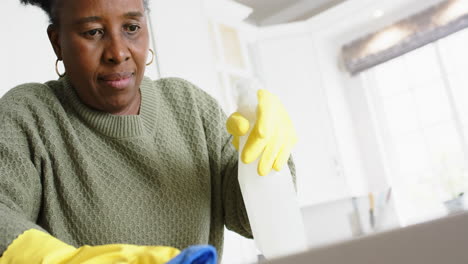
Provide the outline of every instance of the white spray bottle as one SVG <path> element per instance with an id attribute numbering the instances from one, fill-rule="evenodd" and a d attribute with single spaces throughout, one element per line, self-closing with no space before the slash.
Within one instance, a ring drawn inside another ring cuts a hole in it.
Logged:
<path id="1" fill-rule="evenodd" d="M 261 86 L 258 81 L 246 80 L 242 80 L 236 84 L 238 95 L 238 112 L 248 119 L 250 123 L 250 130 L 246 135 L 240 138 L 239 151 L 238 176 L 240 187 L 252 230 L 254 238 L 258 248 L 267 259 L 275 258 L 303 251 L 307 249 L 306 235 L 302 217 L 298 203 L 292 178 L 289 168 L 286 166 L 279 172 L 274 170 L 265 176 L 259 176 L 257 172 L 258 159 L 250 164 L 246 164 L 241 161 L 240 155 L 251 130 L 254 126 L 256 120 L 257 92 Z"/>

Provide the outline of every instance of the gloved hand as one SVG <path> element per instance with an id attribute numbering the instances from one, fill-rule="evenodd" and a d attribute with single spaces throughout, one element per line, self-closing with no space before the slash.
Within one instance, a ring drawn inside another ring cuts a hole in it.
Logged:
<path id="1" fill-rule="evenodd" d="M 36 263 L 47 264 L 76 264 L 80 263 L 91 264 L 121 263 L 144 264 L 161 264 L 166 263 L 180 253 L 179 250 L 171 247 L 157 246 L 141 246 L 122 244 L 117 244 L 97 246 L 84 246 L 77 249 L 57 239 L 50 235 L 35 229 L 29 229 L 12 242 L 0 259 L 0 264 L 8 264 L 12 263 L 19 264 L 32 264 Z"/>
<path id="2" fill-rule="evenodd" d="M 280 101 L 279 98 L 266 90 L 260 89 L 257 93 L 258 103 L 256 113 L 256 122 L 245 145 L 241 155 L 242 162 L 246 163 L 250 163 L 254 161 L 261 155 L 258 167 L 258 174 L 264 176 L 268 174 L 273 167 L 277 172 L 281 170 L 288 160 L 293 146 L 297 143 L 297 136 L 291 120 L 286 110 Z M 235 112 L 229 117 L 226 124 L 228 132 L 234 136 L 233 144 L 239 151 L 239 137 L 244 135 L 248 132 L 250 125 L 248 120 L 239 113 Z"/>

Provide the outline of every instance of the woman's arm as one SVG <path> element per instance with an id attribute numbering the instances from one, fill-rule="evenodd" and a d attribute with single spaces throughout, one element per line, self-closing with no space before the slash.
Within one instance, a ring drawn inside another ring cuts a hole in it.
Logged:
<path id="1" fill-rule="evenodd" d="M 21 139 L 19 133 L 14 136 L 5 126 L 0 126 L 2 131 L 0 137 L 0 234 L 0 254 L 5 251 L 8 245 L 21 234 L 25 231 L 31 229 L 44 230 L 35 223 L 37 219 L 41 205 L 42 193 L 41 182 L 39 173 L 30 159 L 32 155 L 26 139 Z"/>
<path id="2" fill-rule="evenodd" d="M 78 249 L 59 240 L 44 232 L 35 229 L 31 229 L 26 231 L 13 241 L 0 259 L 0 264 L 14 263 L 17 264 L 50 264 L 61 263 L 72 264 L 87 263 L 92 264 L 129 263 L 162 264 L 166 263 L 178 255 L 180 251 L 172 247 L 156 246 L 140 246 L 124 244 L 116 244 L 97 246 L 83 246 Z"/>
<path id="3" fill-rule="evenodd" d="M 149 263 L 160 264 L 165 263 L 177 255 L 179 250 L 171 247 L 157 246 L 113 245 L 93 246 L 84 246 L 76 248 L 63 242 L 49 234 L 37 224 L 38 218 L 41 213 L 43 198 L 42 174 L 46 167 L 47 152 L 40 140 L 40 133 L 47 133 L 43 131 L 39 132 L 34 125 L 37 120 L 32 119 L 30 115 L 25 114 L 21 115 L 23 109 L 15 108 L 14 102 L 7 105 L 0 99 L 0 264 L 13 263 L 24 264 L 43 263 L 41 264 L 64 263 L 70 264 L 77 263 L 116 263 L 117 260 L 132 263 Z"/>

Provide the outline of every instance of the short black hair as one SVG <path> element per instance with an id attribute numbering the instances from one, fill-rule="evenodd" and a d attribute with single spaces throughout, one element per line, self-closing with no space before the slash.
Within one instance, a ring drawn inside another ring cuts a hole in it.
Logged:
<path id="1" fill-rule="evenodd" d="M 49 18 L 49 22 L 52 24 L 58 24 L 57 14 L 56 13 L 54 8 L 55 6 L 54 5 L 57 0 L 20 0 L 21 3 L 25 5 L 29 5 L 28 4 L 37 6 L 41 8 L 41 9 L 45 11 Z M 148 5 L 148 1 L 150 0 L 143 0 L 143 2 L 145 10 L 149 10 Z"/>

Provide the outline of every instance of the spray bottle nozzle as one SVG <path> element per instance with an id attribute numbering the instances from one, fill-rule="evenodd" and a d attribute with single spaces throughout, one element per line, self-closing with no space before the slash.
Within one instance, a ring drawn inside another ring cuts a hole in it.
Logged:
<path id="1" fill-rule="evenodd" d="M 258 90 L 263 89 L 260 81 L 256 79 L 241 79 L 235 83 L 234 87 L 235 87 L 237 107 L 237 111 L 251 122 L 254 122 L 256 118 L 257 94 Z"/>

